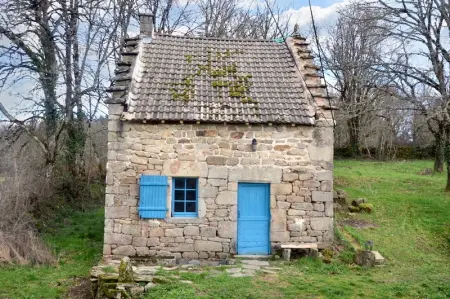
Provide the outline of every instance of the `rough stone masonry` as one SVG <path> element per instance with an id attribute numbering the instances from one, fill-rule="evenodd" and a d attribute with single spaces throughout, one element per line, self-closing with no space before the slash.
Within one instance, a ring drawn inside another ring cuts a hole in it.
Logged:
<path id="1" fill-rule="evenodd" d="M 223 258 L 236 253 L 237 223 L 237 182 L 259 182 L 270 183 L 270 238 L 272 247 L 282 243 L 302 243 L 307 242 L 330 243 L 333 238 L 333 208 L 332 177 L 333 139 L 332 127 L 327 126 L 244 125 L 204 124 L 157 124 L 120 121 L 124 106 L 112 103 L 109 107 L 109 129 L 104 247 L 103 252 L 105 256 L 172 256 L 189 259 Z M 141 174 L 150 175 L 165 175 L 169 177 L 166 219 L 151 220 L 139 218 L 137 207 L 139 200 L 139 178 Z M 171 177 L 199 177 L 198 218 L 184 219 L 171 217 Z M 256 152 L 252 150 L 251 144 L 253 137 L 258 143 Z"/>

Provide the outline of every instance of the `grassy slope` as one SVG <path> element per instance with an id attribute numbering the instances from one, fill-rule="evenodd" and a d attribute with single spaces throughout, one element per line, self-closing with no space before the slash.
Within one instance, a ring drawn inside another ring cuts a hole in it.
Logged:
<path id="1" fill-rule="evenodd" d="M 195 284 L 187 286 L 176 283 L 158 286 L 147 296 L 150 298 L 300 298 L 450 298 L 450 197 L 442 191 L 445 179 L 444 175 L 432 176 L 422 176 L 418 174 L 423 168 L 433 165 L 428 161 L 382 163 L 378 162 L 337 161 L 335 174 L 338 187 L 344 188 L 352 198 L 365 196 L 375 207 L 374 214 L 360 214 L 352 217 L 376 223 L 379 227 L 366 229 L 343 228 L 357 240 L 364 241 L 370 239 L 374 241 L 376 250 L 380 251 L 388 260 L 386 266 L 369 269 L 344 264 L 337 260 L 330 264 L 304 259 L 291 263 L 279 263 L 284 269 L 279 277 L 259 276 L 253 278 L 233 279 L 225 275 L 211 278 L 204 274 L 176 273 L 183 278 L 192 280 Z M 348 218 L 347 214 L 339 214 L 338 220 Z"/>
<path id="2" fill-rule="evenodd" d="M 351 197 L 367 197 L 375 207 L 374 214 L 362 214 L 355 217 L 373 222 L 380 227 L 367 229 L 343 228 L 357 240 L 373 239 L 376 247 L 388 260 L 384 267 L 366 269 L 341 263 L 338 259 L 330 264 L 304 259 L 289 263 L 278 262 L 285 269 L 278 277 L 259 275 L 253 278 L 231 278 L 225 275 L 209 278 L 208 273 L 199 274 L 171 272 L 165 275 L 179 274 L 182 278 L 194 281 L 193 285 L 174 283 L 158 286 L 146 297 L 154 298 L 343 298 L 450 298 L 450 197 L 443 192 L 445 176 L 422 176 L 417 173 L 425 167 L 431 167 L 431 161 L 389 163 L 346 161 L 336 161 L 336 186 L 346 189 Z M 73 276 L 85 276 L 101 254 L 103 216 L 101 209 L 87 213 L 77 213 L 70 218 L 70 224 L 64 226 L 61 220 L 54 233 L 46 235 L 46 239 L 56 250 L 60 259 L 58 267 L 7 266 L 0 269 L 0 298 L 52 298 L 61 297 L 73 281 Z M 348 216 L 343 214 L 336 217 L 340 219 Z"/>
<path id="3" fill-rule="evenodd" d="M 45 234 L 44 237 L 49 245 L 55 252 L 58 258 L 58 266 L 6 266 L 0 267 L 0 298 L 59 298 L 63 297 L 67 290 L 74 282 L 74 277 L 83 277 L 87 275 L 90 269 L 100 259 L 103 239 L 103 208 L 98 208 L 95 210 L 84 213 L 78 212 L 74 213 L 70 218 L 64 219 L 55 219 L 55 222 L 51 224 L 52 231 Z"/>

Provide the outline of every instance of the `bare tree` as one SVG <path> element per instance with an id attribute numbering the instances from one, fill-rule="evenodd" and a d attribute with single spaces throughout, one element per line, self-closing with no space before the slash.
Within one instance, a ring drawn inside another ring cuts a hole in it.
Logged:
<path id="1" fill-rule="evenodd" d="M 387 2 L 379 0 L 379 6 L 374 7 L 383 14 L 383 20 L 390 25 L 390 37 L 395 39 L 398 45 L 398 49 L 384 65 L 389 74 L 393 77 L 397 87 L 404 95 L 425 118 L 429 128 L 435 139 L 436 151 L 435 170 L 440 171 L 443 167 L 443 160 L 447 160 L 447 169 L 448 175 L 447 190 L 450 190 L 450 156 L 445 157 L 446 147 L 448 147 L 450 130 L 449 103 L 449 83 L 450 57 L 448 46 L 443 40 L 450 38 L 448 30 L 443 30 L 450 20 L 448 1 L 438 0 L 398 0 Z M 427 88 L 431 93 L 426 99 L 433 99 L 432 104 L 421 96 Z"/>
<path id="2" fill-rule="evenodd" d="M 347 125 L 348 135 L 348 147 L 353 156 L 361 156 L 361 148 L 362 128 L 369 122 L 374 120 L 369 115 L 375 115 L 379 102 L 378 97 L 386 97 L 383 89 L 387 86 L 388 82 L 383 74 L 374 70 L 383 52 L 386 38 L 384 33 L 386 29 L 379 19 L 375 17 L 374 11 L 365 9 L 363 5 L 356 2 L 350 4 L 339 10 L 339 16 L 336 23 L 331 29 L 324 44 L 324 65 L 327 72 L 331 75 L 337 95 L 341 110 L 339 114 L 341 121 Z"/>
<path id="3" fill-rule="evenodd" d="M 36 85 L 33 102 L 38 112 L 34 115 L 33 120 L 39 119 L 38 126 L 30 126 L 30 120 L 22 121 L 10 114 L 1 103 L 0 110 L 9 120 L 17 125 L 37 142 L 45 155 L 47 165 L 54 164 L 58 155 L 64 156 L 70 171 L 77 175 L 83 168 L 83 152 L 86 140 L 85 127 L 98 113 L 104 94 L 104 85 L 108 84 L 110 65 L 119 48 L 120 41 L 126 33 L 123 29 L 128 27 L 133 2 L 126 0 L 18 0 L 10 1 L 2 0 L 0 4 L 0 36 L 7 41 L 0 46 L 0 87 L 4 90 L 20 82 Z M 45 134 L 40 130 L 40 126 L 45 126 Z"/>

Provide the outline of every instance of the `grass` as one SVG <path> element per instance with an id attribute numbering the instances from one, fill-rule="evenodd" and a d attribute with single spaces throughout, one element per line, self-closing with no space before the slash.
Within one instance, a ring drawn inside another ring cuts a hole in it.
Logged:
<path id="1" fill-rule="evenodd" d="M 372 162 L 347 160 L 335 162 L 336 187 L 345 189 L 351 198 L 366 197 L 374 206 L 374 213 L 350 215 L 344 213 L 336 215 L 338 225 L 344 219 L 356 219 L 373 223 L 375 227 L 363 228 L 340 225 L 336 235 L 346 238 L 361 245 L 369 239 L 374 241 L 374 249 L 379 251 L 388 260 L 384 266 L 368 269 L 347 263 L 352 259 L 351 251 L 345 250 L 329 264 L 305 258 L 288 263 L 274 262 L 284 270 L 277 276 L 259 274 L 254 277 L 233 278 L 226 275 L 210 276 L 210 269 L 202 273 L 187 273 L 180 271 L 168 271 L 160 274 L 169 277 L 177 275 L 184 280 L 190 280 L 194 284 L 184 284 L 173 278 L 166 284 L 158 284 L 145 298 L 349 298 L 450 298 L 450 196 L 444 193 L 445 175 L 423 176 L 418 174 L 422 169 L 433 165 L 431 161 L 385 162 Z M 60 260 L 56 267 L 34 266 L 5 266 L 0 269 L 0 298 L 63 298 L 76 277 L 86 277 L 91 266 L 97 262 L 101 254 L 103 230 L 103 215 L 101 209 L 85 213 L 76 213 L 67 219 L 69 223 L 49 226 L 56 227 L 45 235 L 46 242 L 52 246 Z"/>
<path id="2" fill-rule="evenodd" d="M 47 232 L 43 236 L 46 242 L 58 258 L 58 264 L 55 266 L 35 266 L 5 265 L 0 268 L 0 298 L 61 298 L 65 296 L 69 287 L 73 285 L 76 278 L 87 276 L 91 267 L 96 264 L 101 256 L 101 251 L 103 239 L 103 227 L 104 223 L 103 218 L 103 208 L 98 208 L 88 212 L 76 212 L 68 218 L 62 219 L 56 219 L 50 224 Z"/>
<path id="3" fill-rule="evenodd" d="M 379 251 L 388 260 L 384 266 L 368 269 L 346 263 L 352 260 L 351 253 L 346 249 L 329 264 L 309 259 L 303 259 L 290 263 L 277 262 L 284 269 L 279 276 L 258 275 L 253 278 L 232 278 L 225 275 L 211 277 L 206 274 L 172 273 L 192 281 L 193 285 L 187 285 L 176 282 L 157 286 L 148 294 L 147 298 L 169 299 L 174 298 L 342 298 L 450 298 L 450 196 L 444 192 L 445 175 L 423 176 L 418 173 L 424 168 L 433 166 L 431 161 L 385 162 L 372 162 L 347 160 L 335 162 L 336 187 L 345 189 L 351 198 L 366 197 L 374 206 L 374 212 L 370 214 L 359 214 L 350 216 L 346 213 L 336 215 L 337 222 L 348 218 L 362 220 L 373 223 L 376 227 L 364 228 L 340 226 L 337 235 L 347 236 L 352 242 L 361 246 L 369 239 L 374 241 L 374 249 Z"/>

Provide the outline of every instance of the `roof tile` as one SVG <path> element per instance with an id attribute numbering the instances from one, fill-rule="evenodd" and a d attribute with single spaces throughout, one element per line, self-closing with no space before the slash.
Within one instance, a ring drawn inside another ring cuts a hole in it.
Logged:
<path id="1" fill-rule="evenodd" d="M 144 40 L 140 41 L 138 57 L 134 67 L 128 101 L 128 111 L 134 120 L 173 120 L 242 123 L 272 123 L 314 124 L 314 110 L 305 97 L 303 86 L 290 51 L 285 45 L 270 41 L 254 40 L 232 40 L 205 38 L 179 37 L 163 35 L 157 35 L 149 42 Z M 180 94 L 185 91 L 189 95 L 185 101 L 174 95 L 174 91 Z M 217 86 L 222 84 L 226 85 L 233 84 L 237 88 L 235 92 L 228 86 Z"/>

